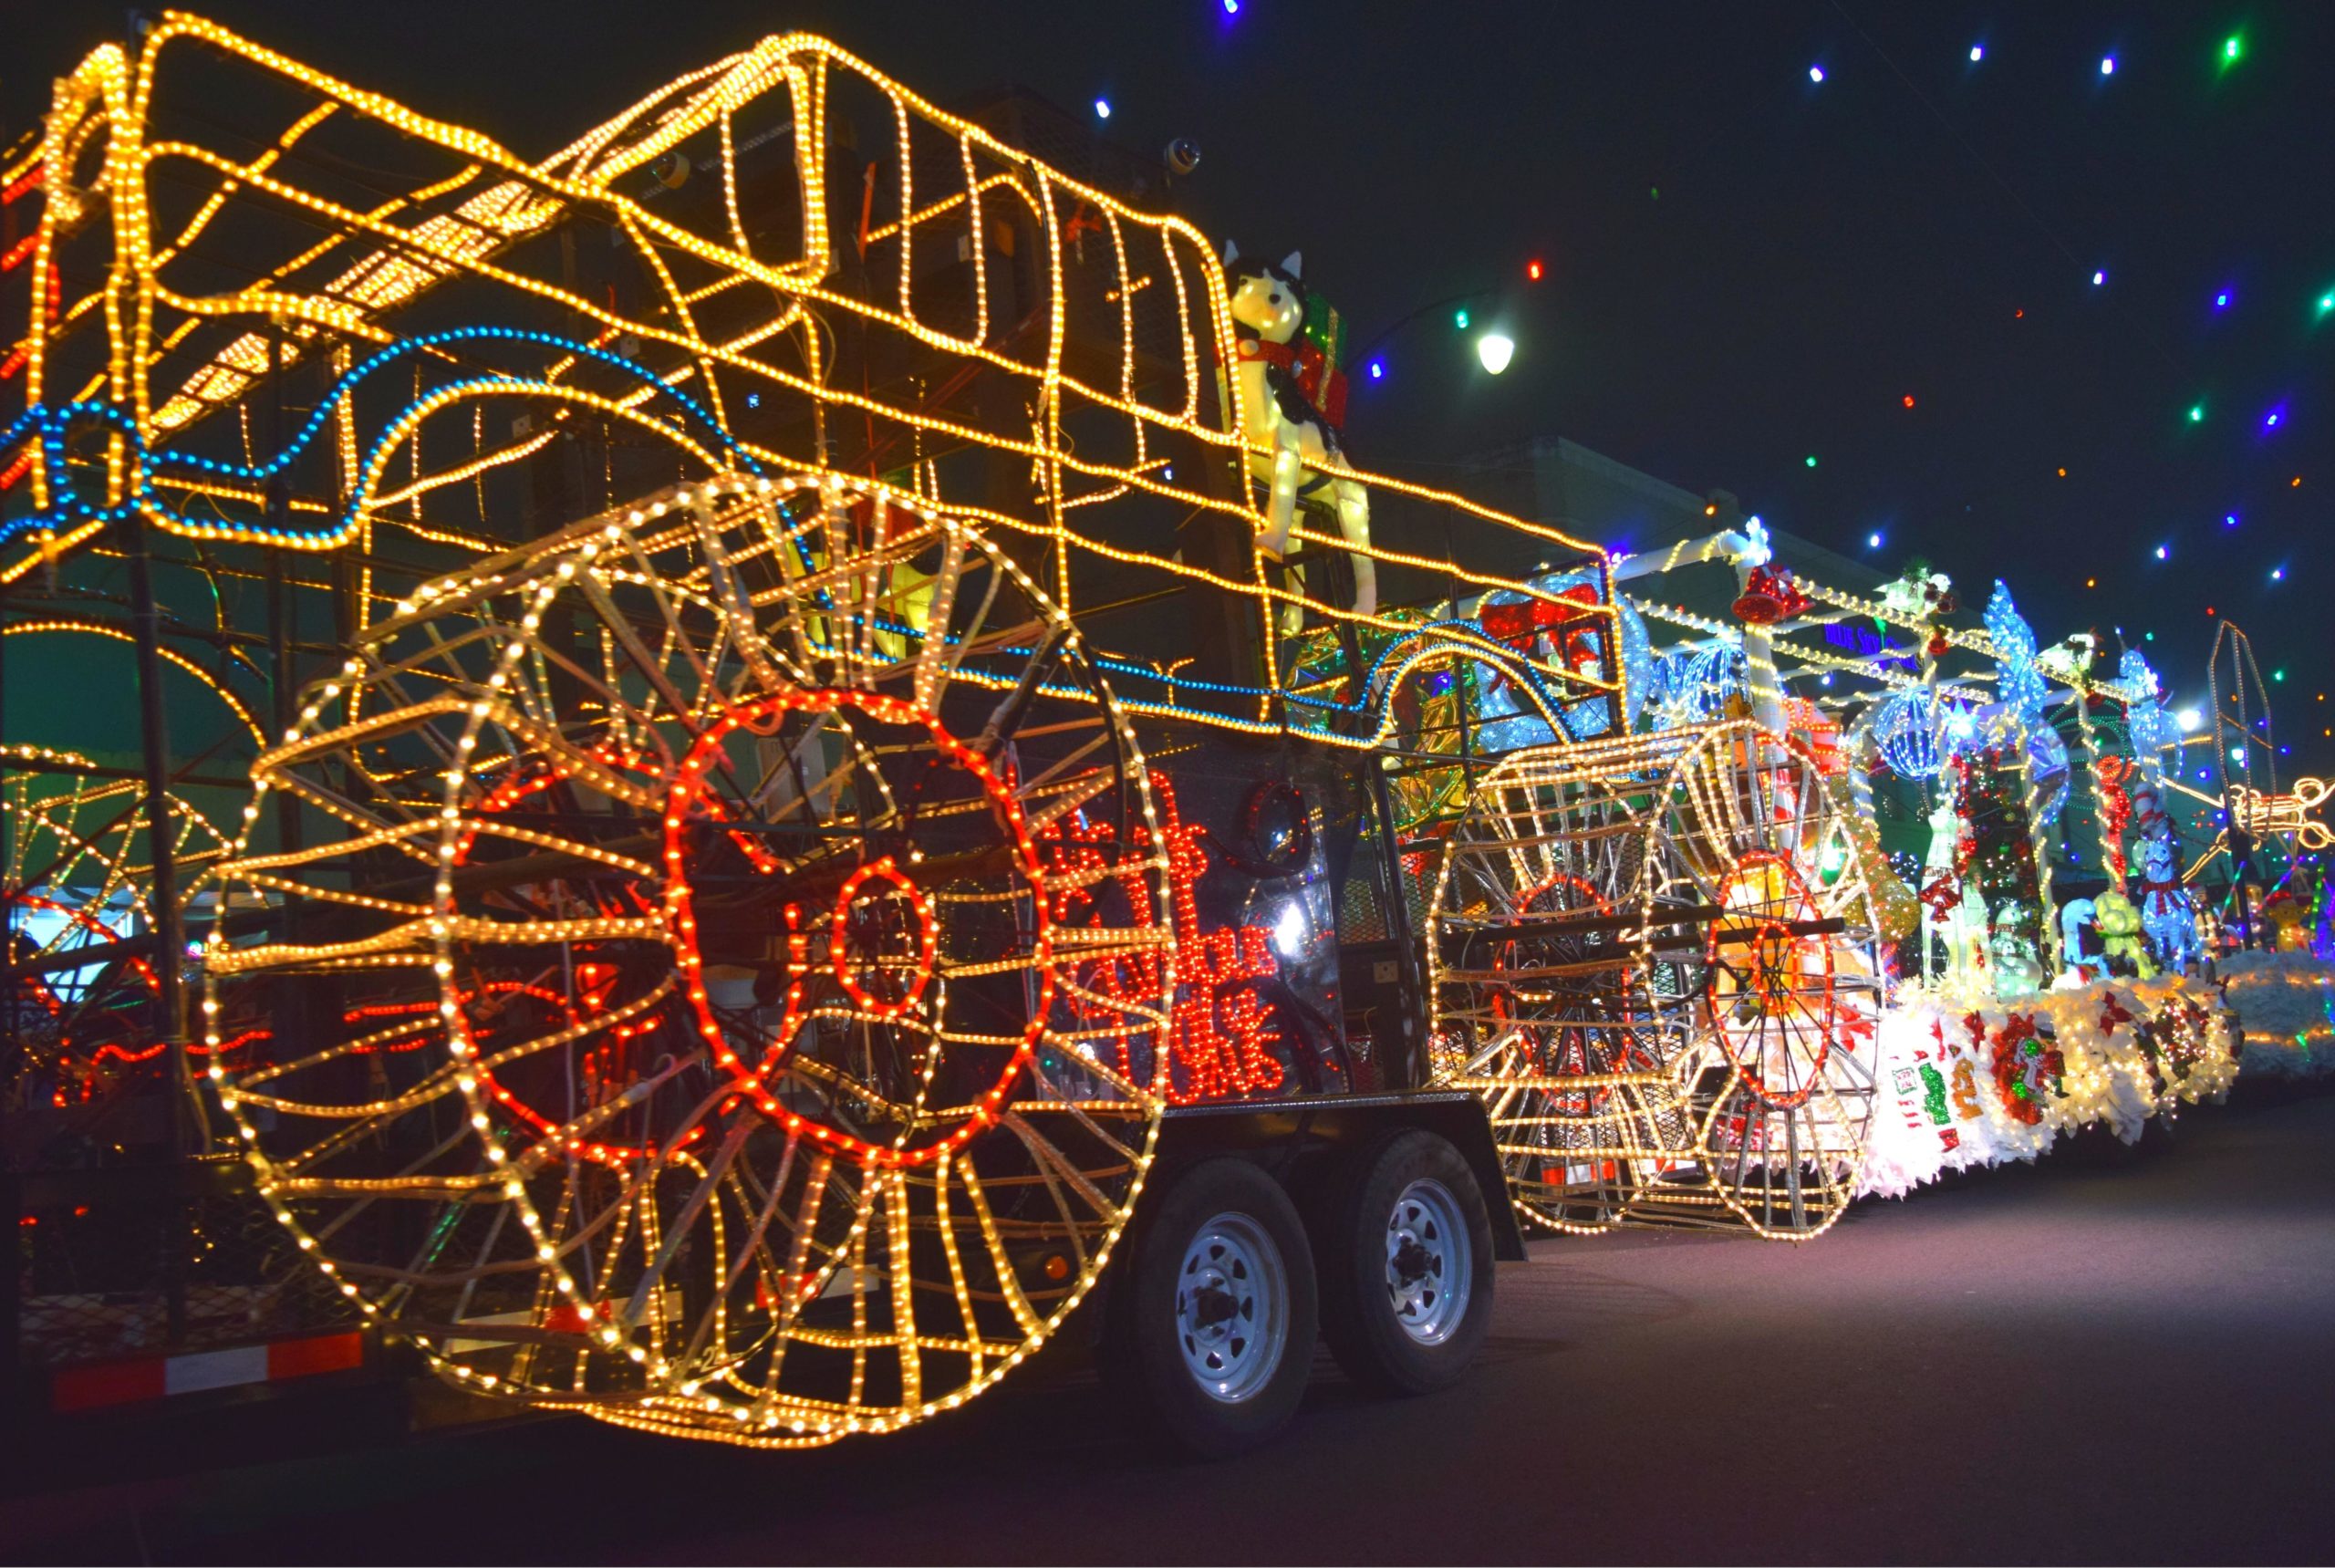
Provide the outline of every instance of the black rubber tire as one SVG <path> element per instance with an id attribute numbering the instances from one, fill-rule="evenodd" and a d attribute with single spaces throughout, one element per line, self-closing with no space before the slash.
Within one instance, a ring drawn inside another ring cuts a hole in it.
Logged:
<path id="1" fill-rule="evenodd" d="M 1331 1182 L 1317 1215 L 1317 1250 L 1322 1279 L 1323 1335 L 1340 1366 L 1365 1390 L 1385 1396 L 1416 1396 L 1448 1386 L 1465 1375 L 1489 1332 L 1495 1285 L 1491 1230 L 1482 1195 L 1469 1165 L 1448 1141 L 1430 1132 L 1415 1128 L 1396 1132 L 1356 1152 Z M 1458 1205 L 1466 1233 L 1468 1289 L 1461 1319 L 1437 1343 L 1423 1343 L 1407 1333 L 1397 1319 L 1387 1276 L 1387 1238 L 1396 1202 L 1411 1184 L 1423 1179 L 1438 1182 Z"/>
<path id="2" fill-rule="evenodd" d="M 1253 1449 L 1275 1437 L 1290 1421 L 1303 1397 L 1319 1336 L 1318 1302 L 1311 1245 L 1298 1210 L 1280 1185 L 1252 1163 L 1230 1157 L 1198 1162 L 1175 1175 L 1138 1218 L 1138 1231 L 1124 1273 L 1112 1282 L 1103 1369 L 1107 1381 L 1158 1437 L 1194 1458 L 1221 1459 Z M 1279 1363 L 1261 1387 L 1235 1403 L 1207 1392 L 1187 1362 L 1177 1328 L 1179 1277 L 1188 1247 L 1204 1225 L 1226 1214 L 1248 1216 L 1281 1253 L 1288 1289 L 1288 1324 Z"/>

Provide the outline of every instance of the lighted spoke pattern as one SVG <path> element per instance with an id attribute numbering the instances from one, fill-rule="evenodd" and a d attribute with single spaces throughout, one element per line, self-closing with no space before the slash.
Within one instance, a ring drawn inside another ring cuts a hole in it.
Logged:
<path id="1" fill-rule="evenodd" d="M 9 964 L 29 968 L 151 933 L 150 879 L 152 862 L 144 785 L 132 781 L 65 782 L 57 774 L 12 776 L 0 796 L 0 829 L 5 835 L 5 863 L 0 865 L 0 905 Z M 0 1004 L 13 1009 L 18 1049 L 0 1067 L 0 1091 L 12 1113 L 36 1106 L 95 1114 L 119 1095 L 165 1073 L 166 1050 L 154 1030 L 158 955 L 109 957 L 87 965 L 40 969 L 16 981 Z M 171 849 L 179 866 L 201 867 L 218 859 L 227 848 L 223 836 L 185 800 L 171 797 Z M 0 746 L 0 759 L 36 768 L 46 763 L 81 763 L 87 760 L 35 747 Z"/>
<path id="2" fill-rule="evenodd" d="M 1487 774 L 1448 842 L 1437 882 L 1430 952 L 1437 1076 L 1484 1096 L 1520 1211 L 1558 1230 L 1594 1230 L 1625 1220 L 1749 1224 L 1765 1235 L 1813 1235 L 1835 1219 L 1853 1189 L 1873 1104 L 1873 1060 L 1881 981 L 1865 851 L 1840 793 L 1805 746 L 1740 722 L 1510 755 Z"/>
<path id="3" fill-rule="evenodd" d="M 1813 752 L 1740 723 L 1707 732 L 1671 772 L 1669 818 L 1677 867 L 1718 912 L 1705 930 L 1706 1030 L 1680 1065 L 1680 1082 L 1694 1118 L 1705 1196 L 1666 1198 L 1675 1207 L 1715 1200 L 1762 1235 L 1801 1240 L 1830 1227 L 1852 1197 L 1874 1108 L 1876 1032 L 1883 993 L 1878 920 L 1868 879 L 1868 857 L 1841 784 L 1825 776 Z"/>
<path id="4" fill-rule="evenodd" d="M 1515 1202 L 1529 1218 L 1562 1231 L 1599 1230 L 1626 1217 L 1634 1195 L 1684 1154 L 1688 1129 L 1677 1098 L 1674 1064 L 1695 1038 L 1697 999 L 1675 953 L 1686 913 L 1670 906 L 1676 881 L 1662 870 L 1663 846 L 1647 834 L 1616 748 L 1541 748 L 1512 754 L 1489 771 L 1448 841 L 1436 888 L 1430 952 L 1437 1080 L 1484 1096 Z"/>
<path id="5" fill-rule="evenodd" d="M 231 919 L 207 952 L 206 1033 L 257 1055 L 213 1068 L 278 1214 L 365 1313 L 406 1334 L 466 1386 L 654 1428 L 782 1446 L 900 1426 L 972 1397 L 1025 1357 L 1094 1284 L 1138 1191 L 1161 1112 L 1175 949 L 1164 856 L 1136 737 L 1066 620 L 1013 562 L 957 520 L 878 485 L 716 475 L 425 587 L 374 628 L 336 676 L 309 691 L 297 731 L 261 759 L 248 823 L 288 790 L 338 826 L 295 851 L 238 851 L 214 878 Z M 1132 818 L 1095 854 L 1075 935 L 1057 933 L 1063 880 L 1038 834 L 1065 809 Z"/>

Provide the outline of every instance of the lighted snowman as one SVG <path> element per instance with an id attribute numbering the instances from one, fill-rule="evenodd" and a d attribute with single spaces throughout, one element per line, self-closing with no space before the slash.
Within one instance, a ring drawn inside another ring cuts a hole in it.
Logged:
<path id="1" fill-rule="evenodd" d="M 2033 911 L 2014 906 L 2005 909 L 1992 923 L 1989 942 L 1993 992 L 1998 998 L 2009 999 L 2033 996 L 2043 989 L 2045 980 Z"/>

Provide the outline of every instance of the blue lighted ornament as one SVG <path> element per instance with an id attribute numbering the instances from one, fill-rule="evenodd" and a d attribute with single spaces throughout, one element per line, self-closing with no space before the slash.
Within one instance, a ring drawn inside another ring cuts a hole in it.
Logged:
<path id="1" fill-rule="evenodd" d="M 2068 796 L 2070 759 L 2063 741 L 2050 724 L 2038 718 L 2029 722 L 2013 711 L 2008 704 L 1998 702 L 1949 717 L 1948 729 L 1963 724 L 1969 732 L 1967 750 L 1985 750 L 2005 758 L 2023 752 L 2034 805 L 2033 816 L 2037 826 L 2048 826 L 2057 820 Z M 1949 743 L 1948 755 L 1956 748 Z"/>
<path id="2" fill-rule="evenodd" d="M 1649 674 L 1646 716 L 1648 729 L 1662 730 L 1710 722 L 1724 716 L 1729 697 L 1743 695 L 1748 688 L 1746 657 L 1738 645 L 1717 642 L 1670 649 L 1653 659 Z"/>
<path id="3" fill-rule="evenodd" d="M 1871 732 L 1884 762 L 1900 777 L 1919 780 L 1936 777 L 1952 757 L 1979 743 L 1979 722 L 1967 707 L 1941 698 L 1927 687 L 1911 687 L 1891 693 L 1874 707 Z"/>

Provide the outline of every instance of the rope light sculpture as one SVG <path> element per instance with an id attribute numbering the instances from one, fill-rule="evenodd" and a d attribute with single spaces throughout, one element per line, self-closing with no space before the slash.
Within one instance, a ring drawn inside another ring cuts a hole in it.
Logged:
<path id="1" fill-rule="evenodd" d="M 1087 608 L 1089 582 L 1135 568 L 1161 587 L 1198 583 L 1268 607 L 1263 667 L 1272 670 L 1282 611 L 1389 634 L 1405 623 L 1281 576 L 1255 546 L 1265 520 L 1249 489 L 1205 484 L 1248 441 L 1216 378 L 1237 358 L 1223 270 L 1199 231 L 1064 175 L 910 91 L 821 37 L 783 34 L 681 78 L 539 161 L 287 58 L 208 20 L 174 12 L 147 32 L 134 55 L 106 46 L 59 82 L 37 166 L 47 198 L 28 264 L 36 308 L 21 349 L 26 414 L 0 430 L 0 465 L 22 465 L 36 507 L 0 527 L 0 582 L 82 547 L 130 514 L 179 537 L 366 554 L 379 529 L 421 544 L 493 552 L 517 537 L 497 497 L 551 440 L 669 451 L 677 471 L 912 471 L 930 488 L 933 456 L 973 444 L 1014 461 L 1030 481 L 951 509 L 1010 541 L 1065 614 Z M 1273 687 L 1170 679 L 1136 659 L 1117 670 L 1131 706 L 1247 732 L 1275 732 Z M 1566 613 L 1610 637 L 1618 624 L 1602 553 L 1584 540 L 1390 476 L 1341 470 L 1366 493 L 1406 495 L 1552 547 L 1601 581 L 1593 603 Z M 1358 579 L 1384 566 L 1432 569 L 1468 597 L 1497 589 L 1556 603 L 1546 588 L 1327 531 L 1302 514 L 1275 547 L 1346 555 Z M 323 176 L 334 140 L 385 129 L 433 170 L 409 191 L 366 202 Z M 248 115 L 285 115 L 275 136 L 154 135 L 148 120 L 179 94 L 227 89 Z M 290 369 L 329 369 L 311 413 L 272 451 L 248 451 L 249 402 Z M 565 223 L 605 233 L 643 286 L 597 286 L 535 240 Z M 271 256 L 254 284 L 221 291 L 205 258 L 232 234 Z M 1541 676 L 1564 701 L 1621 693 L 1624 673 L 1547 663 Z M 1175 534 L 1178 516 L 1216 519 L 1235 532 L 1233 555 L 1203 564 Z M 864 114 L 892 129 L 856 162 L 842 159 L 833 128 Z M 400 317 L 428 295 L 434 312 L 475 311 L 471 325 L 414 332 Z M 939 354 L 956 373 L 940 395 L 902 372 L 911 353 Z M 1157 540 L 1105 524 L 1116 504 L 1161 509 Z M 721 201 L 682 204 L 666 177 L 718 185 Z M 1365 748 L 1388 732 L 1344 725 L 1330 742 Z M 287 217 L 326 237 L 283 254 Z M 931 276 L 954 260 L 965 269 L 938 303 Z M 360 626 L 378 607 L 369 586 L 358 592 Z M 291 489 L 280 513 L 265 504 L 270 483 Z M 832 204 L 846 181 L 860 223 Z M 1037 286 L 1015 280 L 1033 249 Z M 242 448 L 220 412 L 244 415 Z"/>
<path id="2" fill-rule="evenodd" d="M 203 1002 L 215 1084 L 238 1121 L 269 1201 L 366 1314 L 395 1325 L 465 1386 L 663 1431 L 782 1446 L 901 1426 L 973 1397 L 1022 1360 L 1093 1285 L 1140 1189 L 1164 1100 L 1175 948 L 1163 837 L 1136 736 L 1066 619 L 1012 560 L 960 521 L 880 486 L 720 475 L 429 587 L 373 628 L 336 676 L 310 691 L 294 735 L 262 757 L 246 828 L 273 794 L 294 793 L 338 826 L 298 852 L 238 851 L 213 879 L 228 904 L 278 911 L 265 941 L 213 933 Z M 1120 825 L 1080 862 L 1048 854 L 1045 833 L 1074 811 Z M 391 1055 L 369 1048 L 411 1029 L 417 1002 L 437 1020 L 423 1047 Z M 257 1033 L 269 1048 L 233 1064 L 215 1053 Z"/>
<path id="3" fill-rule="evenodd" d="M 1882 1000 L 1878 920 L 1850 814 L 1806 745 L 1741 722 L 1510 754 L 1489 771 L 1448 843 L 1436 888 L 1429 941 L 1433 1028 L 1443 1081 L 1486 1096 L 1520 1211 L 1557 1230 L 1595 1230 L 1625 1219 L 1748 1224 L 1763 1235 L 1804 1239 L 1830 1227 L 1851 1198 L 1873 1106 L 1873 1033 Z"/>
<path id="4" fill-rule="evenodd" d="M 150 1001 L 158 986 L 153 960 L 112 951 L 153 925 L 147 875 L 151 864 L 143 786 L 136 782 L 91 780 L 46 789 L 35 775 L 19 774 L 0 794 L 0 824 L 5 824 L 6 859 L 0 885 L 15 1010 L 18 1029 L 11 1059 L 0 1065 L 12 1110 L 36 1103 L 64 1110 L 103 1105 L 132 1085 L 155 1076 L 164 1049 L 151 1028 Z M 225 851 L 224 837 L 185 800 L 173 796 L 169 807 L 179 863 L 201 867 Z M 12 744 L 0 750 L 0 759 L 13 763 L 88 765 L 84 758 Z"/>
<path id="5" fill-rule="evenodd" d="M 1460 731 L 1485 680 L 1511 688 L 1520 715 L 1627 711 L 1626 637 L 1603 555 L 1589 543 L 1431 489 L 1355 470 L 1349 481 L 1526 540 L 1567 590 L 1376 544 L 1302 507 L 1271 543 L 1339 569 L 1271 570 L 1245 453 L 1224 273 L 1199 231 L 1061 172 L 808 35 L 776 36 L 669 84 L 544 159 L 305 67 L 204 19 L 174 14 L 60 79 L 36 160 L 7 172 L 43 203 L 24 266 L 33 307 L 0 375 L 26 402 L 0 425 L 0 585 L 68 597 L 147 529 L 165 546 L 161 625 L 240 649 L 224 583 L 261 580 L 342 646 L 274 723 L 171 647 L 161 659 L 213 682 L 258 750 L 241 831 L 182 905 L 203 927 L 199 1033 L 171 1058 L 204 1068 L 272 1210 L 348 1301 L 469 1390 L 660 1431 L 786 1447 L 905 1425 L 974 1397 L 1026 1357 L 1094 1288 L 1142 1189 L 1166 1106 L 1266 1093 L 1283 1078 L 1271 1045 L 1308 1007 L 1276 971 L 1277 925 L 1203 926 L 1192 893 L 1207 860 L 1137 742 L 1135 721 L 1455 758 L 1400 787 L 1407 830 L 1445 825 L 1476 765 Z M 1254 660 L 1097 645 L 1073 617 L 1178 593 L 1256 622 Z M 1558 609 L 1577 646 L 1518 649 L 1448 607 L 1493 595 Z M 1280 679 L 1282 628 L 1370 654 L 1335 685 Z M 1402 570 L 1443 580 L 1446 614 L 1375 606 L 1340 586 Z M 278 693 L 308 654 L 270 605 Z M 1307 1061 L 1351 1082 L 1334 1019 Z M 404 180 L 358 182 L 387 131 Z M 122 636 L 93 617 L 5 628 Z"/>
<path id="6" fill-rule="evenodd" d="M 1300 451 L 1251 404 L 1225 269 L 1197 229 L 1057 170 L 810 35 L 776 36 L 666 85 L 545 159 L 400 105 L 180 14 L 62 79 L 36 160 L 5 171 L 42 191 L 25 334 L 0 368 L 26 402 L 0 429 L 0 582 L 28 595 L 150 528 L 200 564 L 213 606 L 173 619 L 234 642 L 221 583 L 317 556 L 291 595 L 330 609 L 337 648 L 285 730 L 185 655 L 260 750 L 237 840 L 202 848 L 202 1063 L 273 1210 L 348 1301 L 467 1389 L 647 1430 L 783 1448 L 907 1426 L 992 1387 L 1091 1293 L 1124 1234 L 1173 1109 L 1356 1084 L 1382 1068 L 1334 1013 L 1358 811 L 1332 829 L 1322 795 L 1372 799 L 1385 848 L 1374 913 L 1408 963 L 1422 914 L 1435 1080 L 1485 1099 L 1518 1210 L 1559 1231 L 1652 1220 L 1818 1235 L 1855 1191 L 1875 1102 L 1884 941 L 1917 919 L 1881 859 L 1868 759 L 1924 780 L 2010 738 L 2029 821 L 2057 809 L 2044 679 L 2128 699 L 2146 774 L 2163 708 L 2136 652 L 2120 686 L 2049 670 L 2001 588 L 1981 630 L 1952 628 L 1942 576 L 1867 600 L 1789 573 L 1759 522 L 1640 566 L 1736 565 L 1739 625 L 1617 593 L 1614 560 L 1563 532 Z M 1335 754 L 1334 790 L 1269 777 L 1241 835 L 1212 830 L 1201 741 L 1299 752 Z M 1496 535 L 1514 577 L 1384 542 L 1394 496 Z M 113 850 L 94 906 L 11 868 L 12 906 L 88 933 L 135 902 L 136 855 Z M 1784 683 L 1817 671 L 1883 689 L 1850 723 Z M 335 172 L 389 132 L 410 176 L 382 191 Z M 1990 1069 L 2038 1106 L 2044 1047 L 2019 1034 Z M 1136 628 L 1113 615 L 1173 596 L 1222 618 Z M 1855 616 L 1883 628 L 1850 659 L 1794 639 Z M 1999 665 L 1993 707 L 1937 664 L 1957 650 Z M 99 617 L 62 613 L 4 629 L 124 637 Z M 1375 586 L 1427 576 L 1433 601 L 1380 605 Z M 260 129 L 176 110 L 228 95 Z M 1302 497 L 1308 467 L 1337 470 L 1331 504 Z M 1649 618 L 1695 634 L 1657 656 Z"/>
<path id="7" fill-rule="evenodd" d="M 2253 946 L 2255 915 L 2247 888 L 2263 881 L 2253 854 L 2261 838 L 2246 825 L 2256 798 L 2278 796 L 2277 755 L 2268 691 L 2247 635 L 2232 621 L 2220 620 L 2208 659 L 2208 688 L 2212 707 L 2210 755 L 2222 826 L 2212 845 L 2178 878 L 2185 883 L 2195 879 L 2217 849 L 2226 857 L 2235 923 L 2242 946 Z"/>
<path id="8" fill-rule="evenodd" d="M 1510 753 L 1484 776 L 1445 846 L 1434 893 L 1429 937 L 1431 1032 L 1441 1082 L 1484 1096 L 1518 1209 L 1558 1231 L 1599 1231 L 1623 1220 L 1658 1161 L 1683 1154 L 1691 1140 L 1675 1073 L 1696 1032 L 1697 977 L 1651 949 L 1656 934 L 1675 940 L 1680 926 L 1664 899 L 1676 885 L 1650 858 L 1664 849 L 1624 786 L 1642 764 L 1659 762 L 1660 751 L 1645 743 L 1616 742 L 1585 748 L 1543 747 Z"/>
<path id="9" fill-rule="evenodd" d="M 2254 791 L 2236 784 L 2231 790 L 2237 822 L 2258 841 L 2275 834 L 2288 838 L 2294 849 L 2309 854 L 2335 847 L 2335 836 L 2323 821 L 2311 815 L 2322 807 L 2335 788 L 2329 781 L 2311 777 L 2297 778 L 2293 791 L 2278 794 Z"/>

